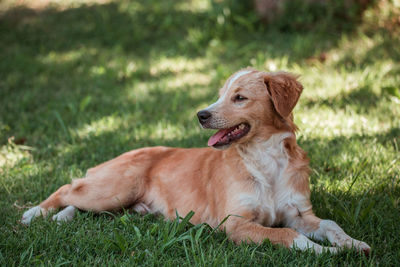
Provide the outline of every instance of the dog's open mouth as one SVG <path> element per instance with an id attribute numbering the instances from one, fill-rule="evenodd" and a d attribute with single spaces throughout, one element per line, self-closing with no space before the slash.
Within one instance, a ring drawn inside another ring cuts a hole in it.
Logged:
<path id="1" fill-rule="evenodd" d="M 247 134 L 250 130 L 250 125 L 246 123 L 242 123 L 227 129 L 221 129 L 216 133 L 212 136 L 210 138 L 208 141 L 208 146 L 212 146 L 217 147 L 227 145 L 241 138 Z"/>

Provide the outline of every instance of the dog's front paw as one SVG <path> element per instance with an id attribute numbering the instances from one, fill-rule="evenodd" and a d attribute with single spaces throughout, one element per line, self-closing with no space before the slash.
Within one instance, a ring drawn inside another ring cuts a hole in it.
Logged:
<path id="1" fill-rule="evenodd" d="M 352 239 L 352 244 L 353 248 L 354 248 L 368 256 L 369 255 L 371 250 L 370 246 L 366 243 L 355 239 Z"/>
<path id="2" fill-rule="evenodd" d="M 304 250 L 309 250 L 313 251 L 318 254 L 325 253 L 329 252 L 333 254 L 339 252 L 339 249 L 335 247 L 325 247 L 315 243 L 307 238 L 307 237 L 301 234 L 302 235 L 300 235 L 294 239 L 292 244 L 290 247 L 295 249 Z"/>
<path id="3" fill-rule="evenodd" d="M 371 250 L 370 246 L 366 243 L 352 238 L 349 236 L 345 234 L 341 234 L 343 235 L 337 235 L 337 239 L 335 243 L 336 246 L 345 247 L 351 249 L 355 249 L 360 252 L 362 252 L 366 255 L 369 255 Z"/>
<path id="4" fill-rule="evenodd" d="M 326 236 L 329 241 L 335 246 L 338 247 L 342 247 L 352 249 L 356 249 L 361 252 L 362 252 L 367 255 L 369 254 L 371 249 L 369 245 L 364 242 L 354 239 L 345 233 L 334 221 L 328 220 L 324 220 L 320 222 L 320 227 L 324 227 L 323 228 L 326 232 Z"/>

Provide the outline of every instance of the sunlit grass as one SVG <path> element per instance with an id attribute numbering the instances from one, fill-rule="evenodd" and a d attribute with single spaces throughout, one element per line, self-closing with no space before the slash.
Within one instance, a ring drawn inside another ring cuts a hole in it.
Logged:
<path id="1" fill-rule="evenodd" d="M 231 18 L 233 7 L 214 9 L 220 3 L 208 1 L 72 1 L 38 1 L 35 5 L 27 1 L 3 1 L 1 5 L 0 37 L 0 202 L 2 209 L 0 216 L 0 263 L 6 265 L 65 264 L 72 265 L 268 265 L 398 265 L 400 256 L 398 223 L 399 217 L 400 181 L 400 99 L 394 94 L 400 83 L 400 43 L 385 30 L 386 24 L 381 20 L 392 11 L 386 10 L 377 18 L 367 10 L 365 23 L 358 25 L 353 32 L 281 32 L 240 20 L 241 14 L 234 14 L 236 21 Z M 195 113 L 215 101 L 220 87 L 232 73 L 247 66 L 268 71 L 284 70 L 298 74 L 304 86 L 304 92 L 295 111 L 295 120 L 299 127 L 298 142 L 308 153 L 312 171 L 310 176 L 314 209 L 319 216 L 336 220 L 350 234 L 369 243 L 373 249 L 371 257 L 367 258 L 348 251 L 338 256 L 327 255 L 317 256 L 310 253 L 293 253 L 270 244 L 237 246 L 228 241 L 224 233 L 215 233 L 206 227 L 187 225 L 176 232 L 176 224 L 151 216 L 141 217 L 135 214 L 109 216 L 80 213 L 72 224 L 59 226 L 47 220 L 36 220 L 29 229 L 17 223 L 25 207 L 37 204 L 60 186 L 75 178 L 83 176 L 88 168 L 135 148 L 159 145 L 186 147 L 204 147 L 211 132 L 200 129 Z M 168 249 L 161 248 L 169 242 Z M 176 241 L 182 235 L 185 239 Z"/>

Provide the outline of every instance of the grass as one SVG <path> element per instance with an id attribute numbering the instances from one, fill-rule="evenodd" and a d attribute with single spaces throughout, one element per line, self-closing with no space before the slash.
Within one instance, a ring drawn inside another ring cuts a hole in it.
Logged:
<path id="1" fill-rule="evenodd" d="M 71 0 L 61 3 L 16 5 L 10 0 L 0 4 L 0 266 L 29 265 L 251 265 L 289 266 L 352 265 L 400 265 L 400 231 L 398 225 L 400 217 L 400 153 L 400 101 L 398 97 L 400 80 L 400 39 L 389 15 L 397 14 L 398 1 L 383 1 L 364 12 L 364 22 L 354 22 L 350 31 L 328 30 L 284 31 L 247 20 L 225 6 L 218 6 L 209 1 L 90 1 L 86 3 Z M 373 249 L 369 258 L 349 250 L 337 255 L 294 252 L 272 245 L 267 241 L 261 245 L 250 244 L 237 246 L 228 240 L 224 233 L 216 232 L 205 225 L 191 225 L 187 222 L 166 222 L 161 218 L 148 215 L 143 217 L 126 211 L 116 214 L 79 213 L 72 223 L 59 225 L 47 219 L 37 219 L 27 228 L 17 222 L 26 208 L 37 204 L 60 186 L 85 173 L 86 169 L 134 148 L 157 145 L 192 147 L 204 146 L 210 133 L 200 129 L 194 113 L 217 98 L 217 90 L 231 73 L 247 65 L 268 71 L 284 70 L 300 74 L 305 90 L 295 111 L 295 121 L 300 126 L 299 142 L 311 159 L 312 202 L 317 216 L 335 220 L 352 236 L 367 242 Z"/>

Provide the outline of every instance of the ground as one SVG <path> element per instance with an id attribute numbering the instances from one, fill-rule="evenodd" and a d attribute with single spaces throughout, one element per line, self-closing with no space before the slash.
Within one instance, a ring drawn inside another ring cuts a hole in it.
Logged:
<path id="1" fill-rule="evenodd" d="M 400 211 L 399 151 L 400 141 L 400 43 L 396 19 L 387 18 L 387 14 L 400 6 L 397 1 L 380 1 L 365 12 L 363 21 L 353 22 L 347 29 L 317 28 L 295 30 L 257 23 L 254 17 L 242 16 L 234 10 L 207 0 L 185 1 L 37 1 L 34 6 L 27 1 L 6 1 L 0 4 L 0 264 L 4 266 L 40 264 L 53 265 L 234 265 L 308 266 L 313 265 L 400 265 Z M 295 112 L 295 121 L 299 127 L 298 141 L 310 158 L 312 171 L 310 178 L 314 210 L 319 217 L 335 220 L 353 237 L 367 242 L 373 249 L 369 258 L 349 250 L 337 255 L 324 254 L 318 256 L 310 252 L 293 252 L 266 242 L 262 245 L 246 244 L 238 246 L 229 241 L 223 232 L 214 231 L 206 225 L 193 226 L 187 223 L 167 222 L 152 215 L 143 216 L 127 211 L 116 214 L 79 213 L 72 223 L 59 225 L 48 219 L 36 219 L 29 228 L 18 223 L 22 213 L 29 207 L 36 205 L 59 187 L 77 177 L 82 177 L 88 168 L 135 148 L 158 145 L 188 147 L 204 147 L 212 132 L 200 129 L 195 113 L 216 100 L 218 89 L 234 71 L 248 66 L 268 71 L 284 70 L 299 74 L 305 88 Z"/>

